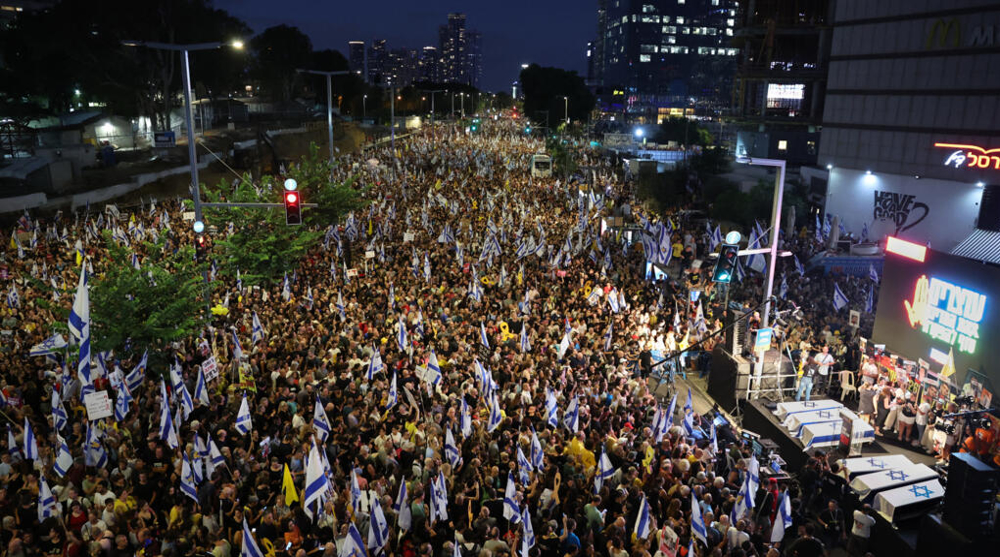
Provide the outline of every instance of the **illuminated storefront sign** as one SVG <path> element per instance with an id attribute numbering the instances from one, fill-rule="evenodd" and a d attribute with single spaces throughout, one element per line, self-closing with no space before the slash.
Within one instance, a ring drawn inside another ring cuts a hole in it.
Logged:
<path id="1" fill-rule="evenodd" d="M 923 275 L 916 281 L 912 300 L 903 300 L 910 326 L 915 329 L 919 326 L 924 333 L 936 340 L 941 341 L 951 346 L 956 345 L 959 351 L 970 354 L 975 354 L 980 334 L 980 325 L 984 316 L 987 297 L 979 292 L 964 288 L 937 278 Z"/>
<path id="2" fill-rule="evenodd" d="M 966 167 L 983 169 L 992 168 L 1000 171 L 1000 148 L 986 149 L 980 146 L 965 144 L 939 143 L 935 143 L 934 147 L 953 149 L 944 162 L 944 166 L 952 166 L 956 168 Z"/>

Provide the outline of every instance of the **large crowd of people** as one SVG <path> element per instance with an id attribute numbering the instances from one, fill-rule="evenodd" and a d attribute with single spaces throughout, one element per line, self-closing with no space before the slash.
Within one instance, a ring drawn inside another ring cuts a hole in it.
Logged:
<path id="1" fill-rule="evenodd" d="M 94 358 L 92 387 L 110 392 L 113 406 L 127 392 L 126 414 L 88 422 L 75 358 L 29 357 L 29 350 L 53 335 L 51 324 L 64 321 L 82 269 L 92 269 L 97 281 L 108 260 L 106 237 L 90 235 L 88 227 L 126 227 L 127 221 L 183 246 L 194 241 L 177 201 L 159 201 L 156 208 L 25 217 L 16 225 L 0 271 L 5 284 L 0 382 L 7 431 L 0 466 L 0 550 L 12 557 L 38 555 L 236 555 L 253 541 L 265 554 L 424 557 L 499 557 L 820 555 L 824 536 L 803 509 L 802 498 L 821 504 L 812 485 L 761 483 L 750 450 L 710 413 L 699 416 L 679 388 L 671 400 L 655 397 L 646 378 L 654 367 L 650 353 L 670 354 L 710 337 L 723 326 L 724 300 L 707 286 L 703 299 L 690 303 L 691 262 L 710 250 L 711 239 L 702 222 L 636 213 L 648 230 L 669 229 L 674 276 L 665 283 L 647 280 L 643 242 L 612 229 L 600 235 L 600 216 L 626 203 L 624 185 L 609 160 L 594 152 L 581 153 L 597 171 L 599 186 L 584 192 L 558 178 L 531 178 L 527 164 L 541 144 L 500 121 L 477 136 L 442 125 L 387 146 L 341 157 L 334 178 L 360 173 L 369 205 L 333 227 L 286 280 L 246 289 L 231 276 L 219 273 L 215 304 L 228 299 L 228 313 L 214 316 L 200 337 L 155 348 L 177 367 L 143 370 L 142 354 L 127 347 Z M 840 366 L 851 365 L 847 317 L 828 306 L 830 283 L 820 276 L 798 277 L 786 262 L 787 298 L 803 301 L 804 319 L 787 336 L 801 351 L 832 347 Z M 730 290 L 730 302 L 760 299 L 761 279 L 752 271 Z M 804 260 L 816 247 L 806 235 L 785 240 Z M 707 370 L 707 358 L 688 357 L 673 371 Z M 844 278 L 839 284 L 860 301 L 867 286 Z M 221 371 L 200 389 L 209 356 Z M 213 222 L 220 235 L 228 234 L 226 222 Z M 793 521 L 780 520 L 787 500 Z M 321 481 L 308 484 L 320 462 Z M 182 391 L 195 395 L 189 411 Z"/>

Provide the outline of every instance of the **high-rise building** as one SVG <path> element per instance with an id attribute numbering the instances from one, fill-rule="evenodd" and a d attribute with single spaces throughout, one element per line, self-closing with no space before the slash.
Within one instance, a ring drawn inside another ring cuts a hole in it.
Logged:
<path id="1" fill-rule="evenodd" d="M 349 41 L 349 67 L 350 71 L 366 80 L 368 79 L 366 48 L 364 41 Z"/>
<path id="2" fill-rule="evenodd" d="M 421 81 L 432 82 L 440 82 L 439 67 L 439 56 L 438 49 L 433 46 L 426 46 L 422 48 L 419 64 L 420 69 L 419 78 Z"/>
<path id="3" fill-rule="evenodd" d="M 399 49 L 393 49 L 389 51 L 385 68 L 385 77 L 384 81 L 385 85 L 392 87 L 400 88 L 408 86 L 418 79 L 419 73 L 419 57 L 417 51 L 404 48 Z"/>
<path id="4" fill-rule="evenodd" d="M 367 61 L 368 83 L 373 84 L 385 84 L 386 80 L 386 71 L 389 60 L 389 56 L 385 39 L 373 39 L 367 51 Z"/>
<path id="5" fill-rule="evenodd" d="M 736 0 L 598 0 L 598 34 L 592 53 L 594 60 L 593 83 L 603 110 L 624 113 L 651 121 L 661 120 L 672 109 L 681 110 L 697 107 L 705 109 L 719 109 L 729 104 L 730 87 L 739 49 L 733 43 L 737 4 Z"/>
<path id="6" fill-rule="evenodd" d="M 733 91 L 732 122 L 737 129 L 736 154 L 740 156 L 782 159 L 793 165 L 815 164 L 817 159 L 831 39 L 833 31 L 832 23 L 836 0 L 815 0 L 801 5 L 781 0 L 740 0 L 735 37 L 743 43 Z"/>
<path id="7" fill-rule="evenodd" d="M 467 84 L 477 86 L 481 75 L 481 59 L 482 53 L 481 36 L 478 32 L 466 30 L 466 15 L 461 13 L 449 13 L 447 24 L 439 27 L 440 77 L 441 82 Z"/>
<path id="8" fill-rule="evenodd" d="M 997 0 L 898 2 L 872 2 L 868 0 L 837 0 L 816 179 L 827 180 L 825 214 L 839 217 L 846 230 L 860 236 L 867 229 L 869 238 L 876 241 L 888 234 L 982 260 L 994 261 L 1000 240 L 1000 217 L 995 200 L 1000 193 L 1000 72 L 988 70 L 1000 67 L 1000 39 L 994 32 L 1000 22 Z M 979 248 L 991 248 L 992 255 L 979 252 Z M 970 245 L 958 245 L 969 237 Z"/>

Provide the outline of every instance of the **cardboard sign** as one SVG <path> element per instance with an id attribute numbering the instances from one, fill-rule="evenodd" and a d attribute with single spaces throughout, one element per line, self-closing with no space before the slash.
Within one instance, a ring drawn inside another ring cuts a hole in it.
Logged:
<path id="1" fill-rule="evenodd" d="M 89 421 L 93 421 L 112 416 L 113 414 L 113 408 L 112 403 L 108 395 L 107 391 L 95 391 L 97 392 L 87 393 L 84 398 L 85 405 Z"/>
<path id="2" fill-rule="evenodd" d="M 355 268 L 351 268 L 353 269 L 348 269 L 346 275 L 349 277 L 357 277 L 358 275 L 358 270 Z"/>
<path id="3" fill-rule="evenodd" d="M 857 329 L 860 325 L 860 319 L 861 315 L 858 310 L 850 310 L 849 317 L 849 323 L 851 327 Z"/>
<path id="4" fill-rule="evenodd" d="M 204 361 L 202 365 L 202 369 L 205 377 L 205 381 L 209 382 L 218 377 L 219 373 L 218 366 L 214 356 L 211 356 Z"/>
<path id="5" fill-rule="evenodd" d="M 194 221 L 195 219 L 195 212 L 193 211 L 186 211 L 182 213 L 182 220 L 187 221 Z"/>
<path id="6" fill-rule="evenodd" d="M 413 233 L 411 232 L 405 232 L 403 238 L 404 243 L 412 243 L 415 237 Z"/>
<path id="7" fill-rule="evenodd" d="M 365 259 L 371 259 L 375 258 L 375 251 L 370 250 L 365 252 Z"/>

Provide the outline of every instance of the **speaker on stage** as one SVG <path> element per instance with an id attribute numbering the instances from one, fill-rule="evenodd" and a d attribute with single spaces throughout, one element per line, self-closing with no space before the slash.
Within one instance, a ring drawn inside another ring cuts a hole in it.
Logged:
<path id="1" fill-rule="evenodd" d="M 998 484 L 996 470 L 969 453 L 953 453 L 950 458 L 947 487 L 945 493 L 944 521 L 972 540 L 976 541 L 989 538 L 993 532 L 992 512 Z"/>

